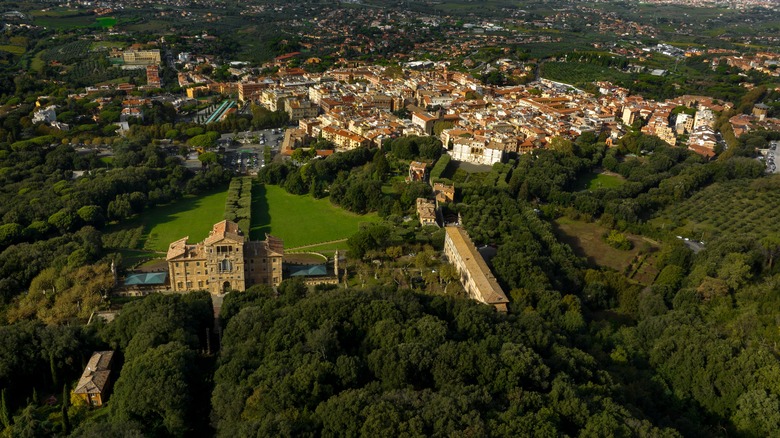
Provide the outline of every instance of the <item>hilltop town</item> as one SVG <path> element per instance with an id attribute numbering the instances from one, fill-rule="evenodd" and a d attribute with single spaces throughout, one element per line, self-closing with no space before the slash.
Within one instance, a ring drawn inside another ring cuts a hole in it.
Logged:
<path id="1" fill-rule="evenodd" d="M 538 436 L 775 436 L 780 428 L 778 321 L 780 147 L 780 8 L 771 0 L 426 1 L 348 0 L 153 1 L 9 0 L 0 6 L 0 431 L 3 436 L 122 437 L 153 436 L 458 436 L 513 437 Z"/>

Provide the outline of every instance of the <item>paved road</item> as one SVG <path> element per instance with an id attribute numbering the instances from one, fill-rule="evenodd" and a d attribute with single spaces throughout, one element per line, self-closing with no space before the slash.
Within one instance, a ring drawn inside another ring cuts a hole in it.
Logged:
<path id="1" fill-rule="evenodd" d="M 780 142 L 776 141 L 774 142 L 770 142 L 770 149 L 767 155 L 767 159 L 766 163 L 767 167 L 767 172 L 776 174 L 780 173 Z M 774 166 L 774 169 L 771 167 Z"/>
<path id="2" fill-rule="evenodd" d="M 681 236 L 677 236 L 679 240 L 680 239 L 683 240 L 684 244 L 689 248 L 696 254 L 703 250 L 705 246 L 703 242 L 699 242 L 688 238 L 682 238 Z"/>

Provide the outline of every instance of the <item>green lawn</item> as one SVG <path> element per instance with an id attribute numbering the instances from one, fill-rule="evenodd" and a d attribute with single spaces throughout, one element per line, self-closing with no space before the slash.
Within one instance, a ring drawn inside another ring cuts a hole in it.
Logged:
<path id="1" fill-rule="evenodd" d="M 0 45 L 0 51 L 7 52 L 16 55 L 21 55 L 25 53 L 25 48 L 20 46 L 14 45 Z"/>
<path id="2" fill-rule="evenodd" d="M 380 220 L 376 214 L 359 215 L 348 212 L 334 205 L 327 199 L 315 199 L 310 196 L 291 195 L 278 186 L 255 184 L 252 191 L 252 220 L 250 238 L 257 240 L 264 239 L 264 234 L 268 233 L 283 239 L 285 248 L 290 248 L 348 238 L 357 231 L 361 222 L 372 222 Z M 338 247 L 345 248 L 346 243 L 341 243 Z"/>
<path id="3" fill-rule="evenodd" d="M 189 235 L 189 243 L 201 242 L 207 236 L 213 225 L 223 219 L 227 192 L 227 187 L 222 190 L 198 197 L 192 196 L 170 204 L 152 209 L 133 219 L 106 230 L 106 234 L 117 233 L 140 226 L 144 229 L 135 249 L 142 249 L 150 251 L 167 251 L 169 243 Z"/>
<path id="4" fill-rule="evenodd" d="M 118 20 L 114 17 L 101 17 L 96 19 L 97 22 L 100 27 L 107 28 L 115 26 Z"/>
<path id="5" fill-rule="evenodd" d="M 582 176 L 577 182 L 577 190 L 590 190 L 602 188 L 613 188 L 621 186 L 624 182 L 624 180 L 621 176 L 612 174 L 602 173 L 589 173 Z"/>
<path id="6" fill-rule="evenodd" d="M 118 251 L 121 256 L 121 263 L 119 267 L 122 268 L 129 269 L 142 262 L 152 259 L 161 257 L 161 254 L 155 252 L 139 250 L 122 249 Z"/>

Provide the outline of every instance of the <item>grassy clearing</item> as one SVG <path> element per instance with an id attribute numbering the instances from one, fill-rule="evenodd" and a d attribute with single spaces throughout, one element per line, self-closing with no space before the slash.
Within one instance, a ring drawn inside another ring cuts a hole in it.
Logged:
<path id="1" fill-rule="evenodd" d="M 25 53 L 25 48 L 21 46 L 11 45 L 0 45 L 0 51 L 7 52 L 16 55 L 21 55 Z"/>
<path id="2" fill-rule="evenodd" d="M 578 256 L 586 258 L 589 264 L 601 267 L 607 267 L 627 274 L 636 280 L 645 284 L 650 284 L 658 273 L 653 264 L 654 258 L 652 253 L 657 250 L 658 246 L 646 241 L 640 236 L 626 234 L 627 238 L 633 243 L 633 248 L 629 250 L 619 250 L 612 247 L 605 242 L 601 236 L 609 230 L 595 223 L 576 221 L 565 217 L 561 217 L 552 222 L 560 241 L 570 245 Z"/>
<path id="3" fill-rule="evenodd" d="M 117 19 L 113 17 L 101 17 L 96 19 L 97 23 L 100 27 L 107 28 L 109 28 L 115 26 L 117 22 Z"/>
<path id="4" fill-rule="evenodd" d="M 265 232 L 284 239 L 286 249 L 313 244 L 324 243 L 347 238 L 358 230 L 360 223 L 379 221 L 376 214 L 359 215 L 348 212 L 334 205 L 327 199 L 315 199 L 310 196 L 291 195 L 278 186 L 256 184 L 252 191 L 252 221 L 250 237 L 257 240 L 264 239 Z M 306 249 L 308 250 L 321 250 L 325 245 Z M 345 248 L 337 244 L 337 248 Z"/>
<path id="5" fill-rule="evenodd" d="M 604 188 L 615 188 L 620 186 L 625 182 L 624 178 L 619 175 L 608 173 L 589 173 L 579 178 L 576 184 L 576 190 L 590 190 Z"/>
<path id="6" fill-rule="evenodd" d="M 227 190 L 223 190 L 198 197 L 187 197 L 174 203 L 152 209 L 135 218 L 106 230 L 106 234 L 126 232 L 142 227 L 141 238 L 131 241 L 129 249 L 153 251 L 167 251 L 169 244 L 174 241 L 189 235 L 189 242 L 197 242 L 203 240 L 207 236 L 213 225 L 223 219 Z"/>
<path id="7" fill-rule="evenodd" d="M 90 50 L 94 51 L 104 49 L 118 48 L 121 49 L 125 47 L 127 43 L 112 41 L 99 41 L 93 42 L 90 46 Z"/>
<path id="8" fill-rule="evenodd" d="M 30 69 L 37 72 L 41 72 L 47 63 L 42 59 L 41 60 L 41 55 L 45 52 L 43 51 L 39 51 L 34 57 L 31 61 L 30 65 Z"/>

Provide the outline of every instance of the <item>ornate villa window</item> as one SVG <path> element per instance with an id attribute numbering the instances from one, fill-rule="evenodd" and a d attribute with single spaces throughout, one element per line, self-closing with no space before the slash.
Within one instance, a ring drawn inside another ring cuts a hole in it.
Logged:
<path id="1" fill-rule="evenodd" d="M 219 262 L 219 271 L 222 272 L 230 272 L 232 269 L 232 264 L 229 259 L 224 259 Z"/>

